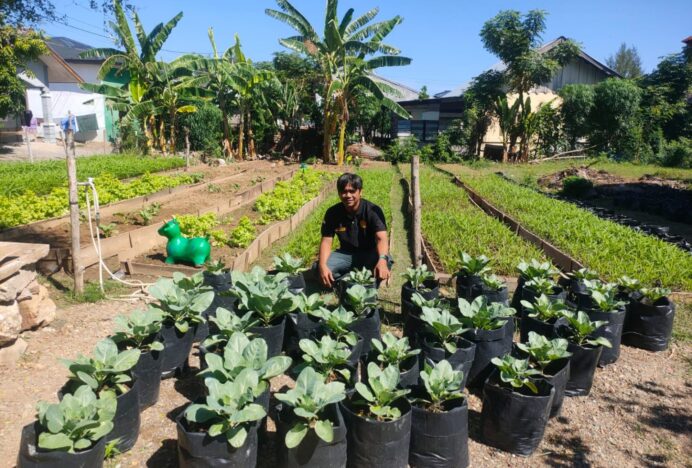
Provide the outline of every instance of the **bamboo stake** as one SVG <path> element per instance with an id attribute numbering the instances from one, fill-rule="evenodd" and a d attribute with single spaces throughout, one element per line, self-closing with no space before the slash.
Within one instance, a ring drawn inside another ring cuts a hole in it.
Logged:
<path id="1" fill-rule="evenodd" d="M 419 155 L 414 155 L 412 159 L 411 168 L 411 183 L 413 206 L 413 258 L 415 267 L 420 266 L 422 261 L 422 243 L 421 220 L 421 206 L 419 180 Z"/>
<path id="2" fill-rule="evenodd" d="M 80 224 L 78 200 L 78 190 L 75 152 L 73 150 L 70 155 L 68 142 L 72 136 L 73 131 L 68 128 L 64 135 L 69 191 L 69 198 L 72 256 L 72 261 L 75 293 L 80 294 L 84 292 L 84 273 L 81 262 L 80 231 Z"/>

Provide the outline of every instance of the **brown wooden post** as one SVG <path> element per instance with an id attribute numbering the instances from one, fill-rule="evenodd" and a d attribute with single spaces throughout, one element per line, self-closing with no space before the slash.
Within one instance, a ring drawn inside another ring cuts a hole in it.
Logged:
<path id="1" fill-rule="evenodd" d="M 420 266 L 422 262 L 422 244 L 421 221 L 421 206 L 419 180 L 419 155 L 414 155 L 412 159 L 411 168 L 411 191 L 413 210 L 412 216 L 413 222 L 413 254 L 414 266 Z"/>
<path id="2" fill-rule="evenodd" d="M 81 262 L 80 239 L 80 223 L 78 199 L 78 191 L 76 165 L 76 158 L 73 150 L 71 155 L 66 144 L 65 146 L 68 178 L 70 215 L 72 260 L 74 283 L 74 289 L 76 293 L 83 293 L 84 289 L 84 273 Z M 67 134 L 64 139 L 67 141 Z M 69 129 L 66 133 L 70 133 Z"/>

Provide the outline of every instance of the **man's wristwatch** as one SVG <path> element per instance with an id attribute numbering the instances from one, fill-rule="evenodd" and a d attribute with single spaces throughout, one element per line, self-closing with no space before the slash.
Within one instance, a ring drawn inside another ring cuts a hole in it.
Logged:
<path id="1" fill-rule="evenodd" d="M 388 256 L 386 255 L 379 255 L 379 259 L 383 259 L 387 260 L 388 258 Z"/>

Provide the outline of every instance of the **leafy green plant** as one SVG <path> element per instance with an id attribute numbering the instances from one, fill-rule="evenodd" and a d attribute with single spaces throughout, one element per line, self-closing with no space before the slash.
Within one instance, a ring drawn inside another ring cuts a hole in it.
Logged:
<path id="1" fill-rule="evenodd" d="M 524 287 L 530 290 L 536 294 L 553 295 L 554 293 L 554 289 L 558 284 L 551 279 L 539 277 L 528 281 L 524 283 Z"/>
<path id="2" fill-rule="evenodd" d="M 517 343 L 518 348 L 528 354 L 531 362 L 536 364 L 541 372 L 544 373 L 547 366 L 553 361 L 570 357 L 573 354 L 567 351 L 568 343 L 567 339 L 557 338 L 550 340 L 544 336 L 530 330 L 528 337 L 528 343 Z"/>
<path id="3" fill-rule="evenodd" d="M 284 281 L 287 275 L 281 272 L 275 275 L 269 275 L 261 267 L 255 267 L 248 273 L 232 271 L 232 286 L 229 293 L 238 298 L 238 306 L 240 310 L 252 312 L 261 322 L 265 326 L 269 326 L 274 321 L 294 310 L 297 306 L 295 297 L 289 290 L 288 284 Z"/>
<path id="4" fill-rule="evenodd" d="M 582 198 L 589 194 L 593 189 L 593 181 L 577 176 L 568 176 L 563 181 L 563 186 L 561 192 L 564 196 L 575 198 Z"/>
<path id="5" fill-rule="evenodd" d="M 488 289 L 494 291 L 498 291 L 505 287 L 505 284 L 503 280 L 497 276 L 493 274 L 485 274 L 481 276 L 481 280 L 484 286 Z"/>
<path id="6" fill-rule="evenodd" d="M 653 288 L 642 288 L 638 291 L 642 294 L 642 302 L 652 305 L 664 297 L 667 297 L 671 293 L 671 289 L 659 287 L 655 287 Z"/>
<path id="7" fill-rule="evenodd" d="M 590 291 L 591 298 L 601 312 L 616 312 L 622 309 L 622 308 L 626 303 L 622 301 L 616 300 L 616 292 L 614 289 L 606 293 L 595 290 Z"/>
<path id="8" fill-rule="evenodd" d="M 159 301 L 151 306 L 163 312 L 164 321 L 174 325 L 180 333 L 185 333 L 189 330 L 191 325 L 202 322 L 201 313 L 209 308 L 214 299 L 215 292 L 209 287 L 204 286 L 202 272 L 187 277 L 181 273 L 175 272 L 172 278 L 159 278 L 155 284 L 149 287 L 149 294 Z"/>
<path id="9" fill-rule="evenodd" d="M 234 380 L 222 383 L 212 378 L 204 380 L 208 393 L 204 403 L 190 405 L 185 412 L 185 417 L 188 421 L 203 426 L 210 437 L 225 436 L 228 442 L 232 447 L 241 448 L 246 442 L 250 425 L 266 416 L 266 410 L 254 401 L 267 389 L 261 384 L 259 374 L 253 369 L 245 368 L 240 371 Z"/>
<path id="10" fill-rule="evenodd" d="M 435 337 L 437 341 L 447 352 L 452 353 L 456 352 L 457 348 L 456 343 L 456 339 L 468 329 L 448 310 L 423 307 L 421 316 L 421 320 L 426 323 L 426 327 Z"/>
<path id="11" fill-rule="evenodd" d="M 625 293 L 630 294 L 639 291 L 641 288 L 641 282 L 637 279 L 631 278 L 628 276 L 624 275 L 617 279 L 617 286 Z"/>
<path id="12" fill-rule="evenodd" d="M 315 310 L 309 311 L 310 315 L 321 319 L 323 324 L 329 331 L 332 336 L 336 339 L 344 342 L 351 346 L 355 346 L 357 342 L 357 335 L 348 328 L 357 320 L 354 313 L 340 306 L 333 310 L 322 307 Z"/>
<path id="13" fill-rule="evenodd" d="M 461 388 L 463 377 L 463 372 L 454 370 L 451 365 L 447 360 L 442 360 L 431 367 L 426 361 L 423 369 L 420 373 L 420 377 L 423 383 L 427 397 L 416 400 L 425 404 L 425 407 L 433 412 L 443 412 L 442 406 L 445 402 L 456 399 L 465 398 Z"/>
<path id="14" fill-rule="evenodd" d="M 544 294 L 540 294 L 533 303 L 522 299 L 521 304 L 528 316 L 546 322 L 551 321 L 549 320 L 560 318 L 564 312 L 569 310 L 565 303 L 561 301 L 552 301 Z"/>
<path id="15" fill-rule="evenodd" d="M 582 269 L 575 270 L 569 273 L 571 277 L 577 280 L 594 280 L 600 278 L 597 272 L 593 270 L 586 268 L 580 268 Z"/>
<path id="16" fill-rule="evenodd" d="M 324 376 L 327 382 L 335 380 L 340 376 L 349 381 L 351 377 L 351 371 L 344 367 L 349 364 L 349 359 L 352 352 L 347 343 L 334 339 L 328 335 L 323 335 L 318 342 L 308 339 L 300 339 L 299 346 L 304 354 L 302 355 L 305 365 L 312 367 L 318 372 Z"/>
<path id="17" fill-rule="evenodd" d="M 292 407 L 297 420 L 285 436 L 285 443 L 288 448 L 293 448 L 299 445 L 308 433 L 309 429 L 314 431 L 319 438 L 328 443 L 333 442 L 333 424 L 329 419 L 324 417 L 324 410 L 330 405 L 342 401 L 345 397 L 345 385 L 340 382 L 333 382 L 325 383 L 323 377 L 310 367 L 305 367 L 297 378 L 295 387 L 283 393 L 276 393 L 274 398 Z"/>
<path id="18" fill-rule="evenodd" d="M 179 223 L 182 234 L 191 237 L 206 237 L 210 238 L 212 245 L 217 246 L 228 243 L 228 237 L 224 231 L 220 229 L 215 229 L 220 223 L 216 213 L 208 212 L 198 216 L 193 214 L 179 215 L 175 216 Z"/>
<path id="19" fill-rule="evenodd" d="M 243 315 L 238 315 L 224 308 L 220 307 L 216 309 L 216 315 L 210 315 L 209 320 L 217 325 L 218 333 L 211 335 L 204 340 L 202 344 L 208 350 L 216 349 L 220 346 L 224 346 L 232 335 L 237 332 L 249 335 L 250 328 L 258 325 L 258 321 L 254 317 L 252 312 L 247 312 Z"/>
<path id="20" fill-rule="evenodd" d="M 422 309 L 424 307 L 439 309 L 450 310 L 450 306 L 449 302 L 442 298 L 425 299 L 423 296 L 417 293 L 412 293 L 412 302 L 417 306 Z"/>
<path id="21" fill-rule="evenodd" d="M 371 343 L 372 347 L 377 354 L 376 359 L 384 365 L 391 365 L 400 366 L 402 362 L 419 354 L 420 350 L 410 348 L 408 337 L 398 338 L 390 332 L 388 332 L 382 335 L 382 340 L 372 339 Z"/>
<path id="22" fill-rule="evenodd" d="M 98 227 L 100 230 L 104 238 L 109 238 L 111 237 L 118 232 L 117 228 L 117 224 L 113 223 L 109 223 L 107 224 L 99 224 Z"/>
<path id="23" fill-rule="evenodd" d="M 226 274 L 229 270 L 226 265 L 220 258 L 215 261 L 209 260 L 205 265 L 205 271 L 210 274 L 215 275 L 221 275 Z"/>
<path id="24" fill-rule="evenodd" d="M 139 211 L 138 213 L 141 219 L 142 225 L 146 226 L 150 224 L 151 220 L 160 212 L 161 205 L 155 202 L 150 205 Z"/>
<path id="25" fill-rule="evenodd" d="M 111 391 L 118 395 L 126 393 L 129 389 L 128 384 L 132 381 L 131 370 L 137 363 L 141 353 L 140 349 L 131 349 L 120 352 L 115 342 L 110 337 L 97 342 L 92 357 L 80 355 L 74 360 L 62 359 L 61 361 L 69 370 L 68 379 L 78 385 L 86 385 L 98 395 Z"/>
<path id="26" fill-rule="evenodd" d="M 219 193 L 223 190 L 222 189 L 219 185 L 211 183 L 209 185 L 208 183 L 207 189 L 209 193 Z"/>
<path id="27" fill-rule="evenodd" d="M 457 302 L 461 318 L 461 323 L 467 327 L 475 329 L 492 330 L 502 327 L 506 322 L 508 318 L 512 317 L 516 312 L 513 308 L 508 307 L 501 303 L 488 303 L 485 297 L 479 296 L 470 303 L 463 298 L 459 298 Z"/>
<path id="28" fill-rule="evenodd" d="M 459 251 L 458 267 L 458 271 L 456 274 L 460 276 L 481 276 L 491 271 L 489 266 L 490 260 L 486 255 L 480 255 L 475 257 L 463 251 Z"/>
<path id="29" fill-rule="evenodd" d="M 522 260 L 517 267 L 520 274 L 526 281 L 528 281 L 540 278 L 545 279 L 551 279 L 558 274 L 558 270 L 554 268 L 550 262 L 541 262 L 535 259 L 531 259 L 529 262 Z"/>
<path id="30" fill-rule="evenodd" d="M 161 323 L 163 319 L 163 315 L 160 310 L 150 308 L 146 310 L 135 310 L 128 317 L 120 315 L 114 318 L 116 328 L 116 332 L 112 337 L 113 341 L 122 348 L 130 348 L 139 349 L 143 351 L 164 351 L 163 343 L 156 339 L 161 329 Z"/>
<path id="31" fill-rule="evenodd" d="M 392 421 L 401 418 L 401 410 L 391 405 L 411 391 L 408 389 L 398 389 L 399 379 L 400 376 L 398 367 L 391 365 L 382 370 L 375 362 L 369 362 L 367 369 L 367 386 L 364 382 L 359 382 L 355 384 L 356 391 L 363 399 L 369 415 L 379 421 Z"/>
<path id="32" fill-rule="evenodd" d="M 286 273 L 290 275 L 296 275 L 308 269 L 305 266 L 305 261 L 300 258 L 296 258 L 290 255 L 291 254 L 286 252 L 278 256 L 273 257 L 274 269 L 278 272 Z"/>
<path id="33" fill-rule="evenodd" d="M 326 181 L 332 177 L 331 175 L 320 171 L 310 170 L 301 171 L 288 181 L 277 182 L 271 191 L 261 195 L 257 199 L 254 206 L 255 210 L 260 213 L 260 222 L 263 224 L 273 221 L 287 219 L 297 212 L 307 202 L 318 195 L 320 190 Z"/>
<path id="34" fill-rule="evenodd" d="M 609 340 L 603 337 L 599 337 L 593 338 L 591 335 L 599 328 L 607 324 L 607 321 L 591 321 L 586 313 L 582 311 L 575 312 L 566 312 L 562 314 L 568 322 L 569 327 L 568 338 L 577 345 L 582 345 L 587 344 L 593 346 L 604 346 L 610 348 L 613 347 Z"/>
<path id="35" fill-rule="evenodd" d="M 312 315 L 312 313 L 326 306 L 328 299 L 330 295 L 324 296 L 318 293 L 314 293 L 309 296 L 305 295 L 303 292 L 295 296 L 295 300 L 297 308 L 301 313 Z"/>
<path id="36" fill-rule="evenodd" d="M 344 301 L 349 308 L 358 316 L 364 316 L 372 308 L 377 305 L 377 291 L 372 288 L 367 288 L 359 284 L 355 284 L 346 290 L 344 294 Z"/>
<path id="37" fill-rule="evenodd" d="M 402 275 L 408 282 L 414 290 L 419 291 L 423 291 L 427 289 L 423 284 L 427 281 L 434 280 L 435 276 L 434 272 L 428 270 L 427 265 L 421 264 L 420 266 L 409 268 Z"/>
<path id="38" fill-rule="evenodd" d="M 495 365 L 500 370 L 500 377 L 501 381 L 509 385 L 513 388 L 519 389 L 525 386 L 530 389 L 533 393 L 538 393 L 538 388 L 531 379 L 535 376 L 540 375 L 540 371 L 531 367 L 528 359 L 517 359 L 508 354 L 501 358 L 497 357 L 491 359 L 491 363 Z"/>
<path id="39" fill-rule="evenodd" d="M 356 269 L 351 271 L 343 277 L 343 281 L 347 281 L 356 285 L 368 286 L 373 284 L 375 281 L 374 277 L 371 271 L 366 268 Z"/>
<path id="40" fill-rule="evenodd" d="M 88 449 L 113 430 L 113 419 L 117 406 L 115 395 L 110 392 L 104 392 L 99 398 L 89 386 L 82 385 L 72 394 L 66 394 L 59 403 L 51 404 L 44 402 L 39 402 L 37 406 L 37 418 L 42 430 L 38 435 L 38 447 L 44 450 L 61 451 L 72 453 Z"/>
<path id="41" fill-rule="evenodd" d="M 583 280 L 583 283 L 587 292 L 587 293 L 598 292 L 604 295 L 614 295 L 617 291 L 617 284 L 604 282 L 598 279 L 594 279 L 590 280 Z"/>
<path id="42" fill-rule="evenodd" d="M 228 243 L 231 247 L 245 248 L 249 246 L 256 237 L 257 233 L 256 229 L 249 217 L 244 216 L 239 219 L 238 225 L 230 232 Z"/>
<path id="43" fill-rule="evenodd" d="M 242 370 L 251 369 L 257 372 L 262 388 L 261 393 L 268 388 L 268 380 L 283 373 L 290 367 L 292 360 L 287 356 L 277 356 L 267 359 L 268 349 L 266 341 L 261 338 L 250 339 L 241 332 L 237 332 L 232 334 L 224 348 L 222 356 L 214 353 L 207 353 L 204 358 L 208 367 L 197 374 L 206 380 L 210 378 L 223 383 L 235 380 Z"/>

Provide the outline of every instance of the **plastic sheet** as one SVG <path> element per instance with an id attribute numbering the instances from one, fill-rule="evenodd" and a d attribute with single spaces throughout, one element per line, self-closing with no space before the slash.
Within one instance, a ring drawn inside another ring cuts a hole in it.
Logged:
<path id="1" fill-rule="evenodd" d="M 453 353 L 448 353 L 445 349 L 432 345 L 428 340 L 424 340 L 422 346 L 422 351 L 423 367 L 426 362 L 431 365 L 433 365 L 445 359 L 449 362 L 453 369 L 463 372 L 463 379 L 461 383 L 461 388 L 464 388 L 467 384 L 471 369 L 474 363 L 476 350 L 476 345 L 471 341 L 460 337 L 456 340 L 457 350 Z"/>
<path id="2" fill-rule="evenodd" d="M 492 358 L 502 356 L 511 352 L 513 339 L 514 323 L 510 317 L 501 328 L 490 330 L 473 329 L 463 334 L 464 338 L 476 344 L 474 360 L 469 373 L 467 384 L 468 387 L 481 387 L 494 367 L 490 362 Z"/>
<path id="3" fill-rule="evenodd" d="M 604 321 L 609 322 L 593 332 L 593 337 L 603 337 L 609 340 L 612 346 L 611 348 L 604 347 L 599 360 L 599 365 L 603 366 L 609 364 L 616 362 L 620 354 L 620 347 L 623 329 L 626 313 L 624 307 L 619 310 L 612 312 L 603 312 L 599 310 L 585 310 L 591 321 Z"/>
<path id="4" fill-rule="evenodd" d="M 155 404 L 158 400 L 160 391 L 161 371 L 163 361 L 161 352 L 155 351 L 142 352 L 138 361 L 132 371 L 137 381 L 137 386 L 139 394 L 139 409 L 141 411 Z"/>
<path id="5" fill-rule="evenodd" d="M 257 424 L 250 426 L 245 444 L 240 448 L 236 449 L 231 446 L 224 435 L 211 437 L 205 432 L 189 432 L 183 411 L 176 419 L 178 446 L 178 467 L 184 468 L 243 467 L 256 467 L 258 442 L 257 429 Z"/>
<path id="6" fill-rule="evenodd" d="M 411 428 L 411 407 L 407 400 L 401 398 L 392 405 L 399 408 L 402 416 L 394 421 L 379 421 L 359 416 L 353 409 L 349 401 L 341 401 L 340 406 L 348 430 L 347 434 L 348 468 L 401 468 L 406 466 L 408 462 Z"/>
<path id="7" fill-rule="evenodd" d="M 444 405 L 445 412 L 435 413 L 413 406 L 412 411 L 411 437 L 409 457 L 409 467 L 414 468 L 465 468 L 469 464 L 468 441 L 468 406 L 466 398 L 451 400 Z"/>
<path id="8" fill-rule="evenodd" d="M 75 453 L 70 453 L 62 451 L 45 451 L 37 448 L 37 435 L 41 430 L 41 425 L 36 421 L 23 427 L 21 434 L 21 438 L 17 462 L 17 468 L 102 468 L 106 443 L 105 438 L 101 438 L 96 444 L 89 449 Z"/>
<path id="9" fill-rule="evenodd" d="M 161 331 L 161 335 L 164 345 L 162 360 L 161 374 L 164 379 L 173 376 L 176 370 L 185 366 L 192 347 L 194 335 L 194 328 L 183 334 L 178 331 L 173 324 L 163 324 Z"/>
<path id="10" fill-rule="evenodd" d="M 598 364 L 602 350 L 602 346 L 595 347 L 588 345 L 581 346 L 573 343 L 568 343 L 568 351 L 572 353 L 570 360 L 570 375 L 566 386 L 565 393 L 568 396 L 585 396 L 589 394 L 591 389 L 596 368 Z"/>
<path id="11" fill-rule="evenodd" d="M 554 393 L 553 385 L 543 380 L 535 381 L 539 391 L 536 395 L 524 386 L 519 392 L 499 385 L 499 372 L 494 372 L 485 383 L 483 391 L 483 405 L 481 415 L 481 431 L 483 441 L 489 445 L 505 451 L 525 456 L 531 455 L 541 442 L 548 421 Z"/>
<path id="12" fill-rule="evenodd" d="M 318 468 L 343 468 L 347 466 L 347 432 L 345 423 L 338 405 L 334 404 L 327 407 L 324 415 L 330 419 L 333 425 L 333 439 L 332 443 L 326 443 L 315 434 L 314 430 L 309 430 L 307 435 L 297 447 L 290 449 L 286 447 L 284 442 L 286 434 L 292 426 L 295 419 L 293 408 L 280 404 L 277 408 L 277 435 L 280 455 L 279 466 L 283 468 L 311 467 Z"/>
<path id="13" fill-rule="evenodd" d="M 267 344 L 267 359 L 281 354 L 284 338 L 284 332 L 287 318 L 283 317 L 279 321 L 269 326 L 255 326 L 250 328 L 249 332 L 263 338 Z"/>
<path id="14" fill-rule="evenodd" d="M 675 304 L 667 298 L 663 298 L 658 305 L 647 305 L 635 300 L 630 303 L 623 331 L 622 343 L 627 345 L 652 351 L 662 351 L 668 348 L 672 332 L 675 313 Z"/>

